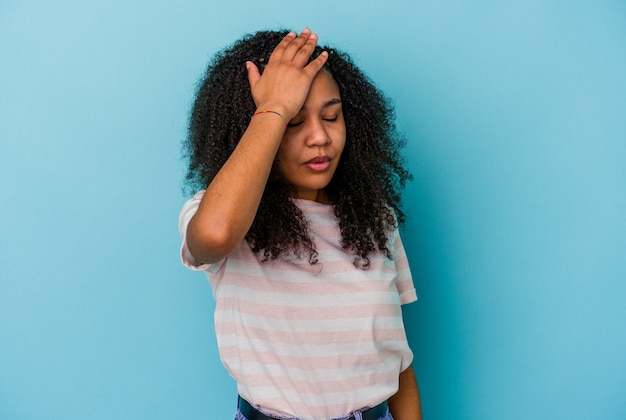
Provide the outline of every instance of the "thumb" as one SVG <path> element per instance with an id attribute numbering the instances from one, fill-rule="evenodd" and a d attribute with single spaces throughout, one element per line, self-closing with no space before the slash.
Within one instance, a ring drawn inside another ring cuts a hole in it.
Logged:
<path id="1" fill-rule="evenodd" d="M 252 90 L 260 78 L 261 76 L 258 68 L 253 62 L 249 61 L 246 61 L 246 66 L 249 84 L 251 89 Z"/>

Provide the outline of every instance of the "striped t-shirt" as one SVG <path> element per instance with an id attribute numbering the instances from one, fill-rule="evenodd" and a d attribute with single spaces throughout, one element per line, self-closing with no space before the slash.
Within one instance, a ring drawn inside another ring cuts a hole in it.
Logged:
<path id="1" fill-rule="evenodd" d="M 353 255 L 347 254 L 340 244 L 340 233 L 332 206 L 306 200 L 294 200 L 308 220 L 310 232 L 318 253 L 318 264 L 310 265 L 306 256 L 301 260 L 291 257 L 263 262 L 253 253 L 245 240 L 226 258 L 214 264 L 200 264 L 189 252 L 185 238 L 188 223 L 197 210 L 204 191 L 200 191 L 184 205 L 179 217 L 179 229 L 183 239 L 181 253 L 183 264 L 193 270 L 205 271 L 216 299 L 215 326 L 220 356 L 224 365 L 237 382 L 238 392 L 246 400 L 268 413 L 304 419 L 326 419 L 339 417 L 363 407 L 375 406 L 397 392 L 399 373 L 411 364 L 413 355 L 407 343 L 400 305 L 417 300 L 406 255 L 397 229 L 391 236 L 388 246 L 394 257 L 391 261 L 380 252 L 370 256 L 370 269 L 355 269 Z"/>

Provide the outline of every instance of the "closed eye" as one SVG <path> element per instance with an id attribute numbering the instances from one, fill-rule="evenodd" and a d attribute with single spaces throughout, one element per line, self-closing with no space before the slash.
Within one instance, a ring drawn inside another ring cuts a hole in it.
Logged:
<path id="1" fill-rule="evenodd" d="M 298 120 L 290 122 L 287 125 L 287 127 L 296 127 L 301 125 L 304 123 L 304 119 L 302 120 Z M 330 122 L 336 122 L 338 119 L 339 115 L 337 115 L 330 117 L 322 118 L 323 121 Z"/>

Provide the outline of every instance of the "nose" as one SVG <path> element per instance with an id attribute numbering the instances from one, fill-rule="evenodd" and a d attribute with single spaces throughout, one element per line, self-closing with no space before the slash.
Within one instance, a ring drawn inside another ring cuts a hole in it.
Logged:
<path id="1" fill-rule="evenodd" d="M 330 143 L 330 138 L 325 128 L 322 120 L 318 118 L 312 118 L 307 122 L 306 133 L 306 145 L 310 147 L 322 146 L 326 145 Z"/>

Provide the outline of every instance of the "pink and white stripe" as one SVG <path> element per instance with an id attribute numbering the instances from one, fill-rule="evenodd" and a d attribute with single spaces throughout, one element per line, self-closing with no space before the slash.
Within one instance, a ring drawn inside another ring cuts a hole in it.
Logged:
<path id="1" fill-rule="evenodd" d="M 395 258 L 391 261 L 381 254 L 372 255 L 369 270 L 354 269 L 353 256 L 346 253 L 340 245 L 340 234 L 332 206 L 304 200 L 295 201 L 306 216 L 318 251 L 320 264 L 313 266 L 291 257 L 261 264 L 244 240 L 226 259 L 211 265 L 198 264 L 187 248 L 185 238 L 187 226 L 197 209 L 205 191 L 201 191 L 185 204 L 180 214 L 179 229 L 183 238 L 181 257 L 184 265 L 193 270 L 205 271 L 216 299 L 215 326 L 220 356 L 224 365 L 237 382 L 240 396 L 267 412 L 306 419 L 325 419 L 338 417 L 363 407 L 375 405 L 397 392 L 399 373 L 410 365 L 413 355 L 407 343 L 400 306 L 417 299 L 406 255 L 397 230 L 389 239 Z"/>

